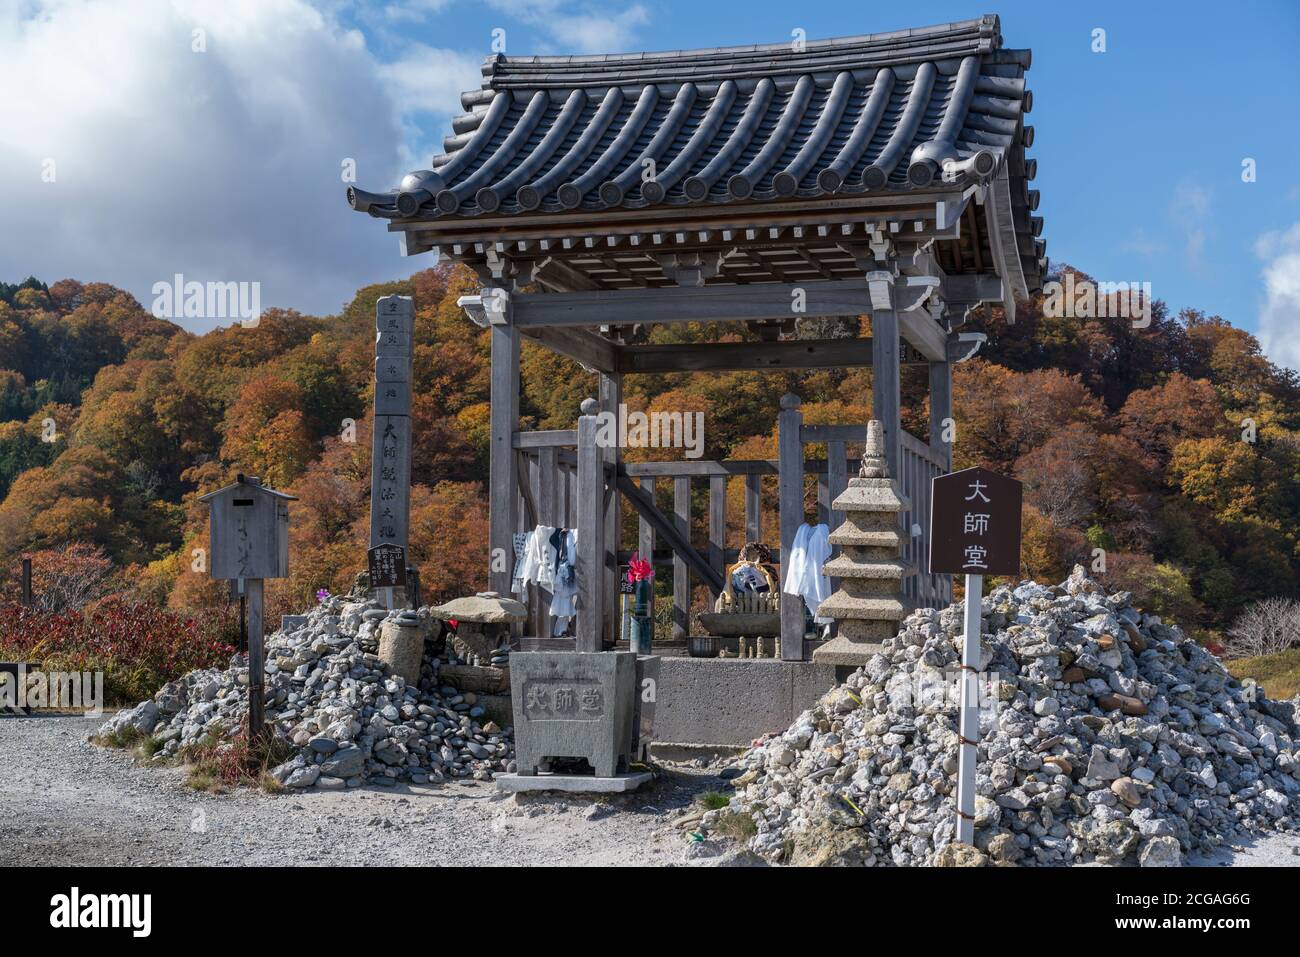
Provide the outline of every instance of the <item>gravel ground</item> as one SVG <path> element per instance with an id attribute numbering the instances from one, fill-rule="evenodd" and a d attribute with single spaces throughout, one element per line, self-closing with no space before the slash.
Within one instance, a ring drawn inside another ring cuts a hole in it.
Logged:
<path id="1" fill-rule="evenodd" d="M 85 738 L 102 724 L 103 717 L 62 716 L 4 717 L 0 717 L 0 749 L 7 771 L 0 779 L 0 865 L 367 865 L 390 864 L 619 866 L 697 863 L 728 863 L 731 855 L 716 856 L 718 848 L 688 850 L 684 832 L 671 824 L 700 792 L 721 786 L 709 770 L 672 768 L 651 790 L 606 801 L 550 796 L 520 798 L 498 795 L 490 783 L 458 782 L 442 786 L 298 792 L 270 795 L 247 789 L 224 795 L 199 794 L 184 785 L 184 772 L 175 768 L 137 767 L 126 753 L 90 745 Z M 1264 836 L 1192 861 L 1201 866 L 1300 866 L 1300 834 Z"/>
<path id="2" fill-rule="evenodd" d="M 7 770 L 0 778 L 0 865 L 505 865 L 670 865 L 684 862 L 687 840 L 671 823 L 698 793 L 720 785 L 708 771 L 672 769 L 649 790 L 603 802 L 579 798 L 503 796 L 488 782 L 459 782 L 437 787 L 364 788 L 345 792 L 288 792 L 274 796 L 247 789 L 222 795 L 199 794 L 184 785 L 184 772 L 175 768 L 137 767 L 126 753 L 90 745 L 85 738 L 103 722 L 103 717 L 61 716 L 17 717 L 0 717 L 0 748 Z"/>

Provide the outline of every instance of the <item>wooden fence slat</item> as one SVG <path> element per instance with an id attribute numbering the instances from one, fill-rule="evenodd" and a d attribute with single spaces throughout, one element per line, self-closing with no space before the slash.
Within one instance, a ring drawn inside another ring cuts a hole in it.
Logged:
<path id="1" fill-rule="evenodd" d="M 779 509 L 781 556 L 780 576 L 782 584 L 788 574 L 793 543 L 799 527 L 804 522 L 803 507 L 804 464 L 800 429 L 803 417 L 799 408 L 800 402 L 797 396 L 787 394 L 781 398 L 782 411 L 778 415 Z M 804 619 L 802 598 L 782 592 L 781 603 L 781 629 L 780 648 L 782 660 L 803 660 Z"/>
<path id="2" fill-rule="evenodd" d="M 639 519 L 638 549 L 639 557 L 643 560 L 651 562 L 653 568 L 653 558 L 655 543 L 654 529 L 643 515 Z M 639 486 L 653 501 L 655 493 L 655 479 L 651 477 L 642 477 L 639 481 Z M 654 615 L 654 591 L 653 586 L 650 591 L 649 612 L 652 619 Z"/>
<path id="3" fill-rule="evenodd" d="M 720 576 L 725 574 L 726 522 L 726 500 L 727 480 L 726 476 L 715 476 L 710 478 L 709 493 L 709 527 L 708 562 Z M 716 591 L 712 598 L 717 599 Z"/>
<path id="4" fill-rule="evenodd" d="M 684 640 L 689 634 L 690 588 L 689 569 L 684 559 L 675 553 L 673 564 L 673 639 Z M 690 479 L 686 476 L 674 477 L 674 523 L 679 531 L 689 542 L 690 534 Z"/>
<path id="5" fill-rule="evenodd" d="M 746 543 L 753 541 L 758 542 L 762 541 L 762 525 L 761 502 L 762 478 L 760 474 L 753 473 L 745 476 L 745 509 Z"/>

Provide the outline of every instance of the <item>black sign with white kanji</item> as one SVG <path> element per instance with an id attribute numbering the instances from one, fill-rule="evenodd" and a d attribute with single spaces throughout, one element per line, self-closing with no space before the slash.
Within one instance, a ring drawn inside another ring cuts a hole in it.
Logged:
<path id="1" fill-rule="evenodd" d="M 401 546 L 390 544 L 382 544 L 368 549 L 368 565 L 371 588 L 405 587 L 407 583 L 405 549 Z"/>
<path id="2" fill-rule="evenodd" d="M 971 468 L 935 478 L 932 483 L 929 573 L 947 574 L 1020 576 L 1022 483 L 982 468 Z"/>

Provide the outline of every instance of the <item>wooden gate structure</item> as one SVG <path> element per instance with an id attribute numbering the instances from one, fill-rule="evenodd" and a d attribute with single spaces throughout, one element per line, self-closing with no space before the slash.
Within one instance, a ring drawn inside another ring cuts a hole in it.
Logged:
<path id="1" fill-rule="evenodd" d="M 490 584 L 503 594 L 511 588 L 512 534 L 538 523 L 579 529 L 577 650 L 598 651 L 616 636 L 621 503 L 627 499 L 641 517 L 639 550 L 652 551 L 656 540 L 672 548 L 677 628 L 686 631 L 690 574 L 717 590 L 726 560 L 726 479 L 745 477 L 747 531 L 757 528 L 760 484 L 766 474 L 778 480 L 783 565 L 801 517 L 804 475 L 817 473 L 822 513 L 855 468 L 844 447 L 863 438 L 866 424 L 804 425 L 796 396 L 781 400 L 778 460 L 623 463 L 619 448 L 597 444 L 599 413 L 619 413 L 624 377 L 630 374 L 871 366 L 873 416 L 883 422 L 888 464 L 913 504 L 903 530 L 925 529 L 930 477 L 950 470 L 952 449 L 941 440 L 951 409 L 951 366 L 974 355 L 985 337 L 961 329 L 971 307 L 997 302 L 1014 322 L 1016 299 L 1040 289 L 1047 265 L 1034 175 L 1027 50 L 1004 49 L 997 16 L 939 26 L 823 41 L 611 56 L 488 57 L 481 89 L 465 93 L 443 154 L 385 194 L 348 189 L 352 208 L 389 221 L 407 256 L 429 251 L 469 266 L 483 279 L 481 292 L 460 302 L 471 318 L 491 332 Z M 597 372 L 599 385 L 571 431 L 519 431 L 520 345 L 524 336 Z M 929 367 L 930 440 L 909 436 L 900 424 L 900 367 L 915 360 Z M 653 327 L 689 321 L 734 323 L 746 342 L 654 344 Z M 870 316 L 871 338 L 805 338 L 800 318 Z M 708 481 L 710 546 L 701 554 L 689 542 L 690 483 Z M 949 581 L 919 575 L 905 585 L 912 602 L 935 605 L 951 598 Z M 781 658 L 806 660 L 802 615 L 791 612 L 782 624 Z M 654 484 L 672 480 L 673 515 L 654 506 Z M 905 534 L 907 560 L 923 565 L 924 538 Z M 807 443 L 827 446 L 825 460 L 805 461 Z"/>

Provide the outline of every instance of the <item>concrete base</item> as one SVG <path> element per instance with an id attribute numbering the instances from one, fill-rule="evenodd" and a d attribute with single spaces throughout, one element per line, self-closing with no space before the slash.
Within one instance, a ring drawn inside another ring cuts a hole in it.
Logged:
<path id="1" fill-rule="evenodd" d="M 704 659 L 663 657 L 660 664 L 654 732 L 655 744 L 745 746 L 767 732 L 784 730 L 805 710 L 836 684 L 836 666 L 817 662 L 791 662 L 769 659 Z"/>
<path id="2" fill-rule="evenodd" d="M 563 775 L 542 772 L 534 775 L 502 774 L 494 777 L 498 791 L 514 793 L 553 791 L 569 793 L 623 793 L 633 791 L 651 780 L 654 775 L 650 772 L 634 772 L 616 775 L 612 777 L 600 777 L 584 775 Z"/>
<path id="3" fill-rule="evenodd" d="M 659 657 L 659 674 L 656 681 L 652 753 L 659 756 L 683 753 L 678 749 L 695 749 L 697 756 L 747 747 L 752 740 L 768 732 L 784 730 L 823 694 L 840 683 L 855 666 L 838 666 L 820 661 L 789 662 L 773 659 L 698 659 L 681 656 Z M 509 714 L 488 711 L 502 728 L 514 722 Z M 814 653 L 822 646 L 808 642 Z M 488 696 L 480 696 L 479 703 L 486 705 Z"/>

